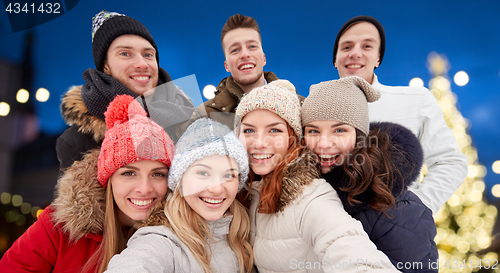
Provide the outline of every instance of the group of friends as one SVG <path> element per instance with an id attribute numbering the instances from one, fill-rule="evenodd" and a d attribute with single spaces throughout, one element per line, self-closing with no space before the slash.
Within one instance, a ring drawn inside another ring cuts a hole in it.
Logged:
<path id="1" fill-rule="evenodd" d="M 56 148 L 61 167 L 54 200 L 40 215 L 35 223 L 13 244 L 0 261 L 1 272 L 367 272 L 437 272 L 438 251 L 434 239 L 436 232 L 433 216 L 461 184 L 467 172 L 467 158 L 461 153 L 434 97 L 423 87 L 391 87 L 380 84 L 374 70 L 381 64 L 385 50 L 385 31 L 379 21 L 369 16 L 356 16 L 345 23 L 338 32 L 333 49 L 333 63 L 341 78 L 312 85 L 307 99 L 298 95 L 293 84 L 263 70 L 266 63 L 259 27 L 254 18 L 237 14 L 230 17 L 222 28 L 221 41 L 225 57 L 224 67 L 231 75 L 219 83 L 215 97 L 196 107 L 159 64 L 158 48 L 146 27 L 137 20 L 119 13 L 102 11 L 93 18 L 92 51 L 96 68 L 84 72 L 85 85 L 71 88 L 62 99 L 62 115 L 70 127 L 59 137 Z M 427 165 L 427 174 L 420 183 L 420 173 L 423 164 Z"/>

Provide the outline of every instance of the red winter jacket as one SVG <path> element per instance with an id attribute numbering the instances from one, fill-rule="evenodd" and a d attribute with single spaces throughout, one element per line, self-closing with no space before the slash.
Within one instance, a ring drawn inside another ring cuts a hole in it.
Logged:
<path id="1" fill-rule="evenodd" d="M 97 181 L 97 159 L 100 151 L 96 149 L 81 161 L 75 162 L 58 181 L 57 196 L 53 203 L 42 212 L 37 220 L 11 247 L 4 255 L 0 261 L 0 272 L 4 273 L 11 272 L 80 272 L 82 267 L 97 249 L 102 240 L 102 231 L 104 223 L 104 212 L 105 188 L 101 187 Z"/>
<path id="2" fill-rule="evenodd" d="M 102 239 L 102 235 L 91 234 L 74 242 L 70 241 L 68 234 L 63 232 L 60 225 L 54 226 L 52 218 L 53 208 L 49 205 L 40 215 L 38 219 L 11 247 L 4 255 L 0 263 L 0 271 L 5 272 L 79 272 L 82 267 L 97 249 Z"/>

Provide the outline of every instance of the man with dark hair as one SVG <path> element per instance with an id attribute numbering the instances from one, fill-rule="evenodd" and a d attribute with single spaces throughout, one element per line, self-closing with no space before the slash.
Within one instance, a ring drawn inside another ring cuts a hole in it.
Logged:
<path id="1" fill-rule="evenodd" d="M 238 14 L 235 14 L 228 19 L 223 27 L 221 34 L 221 43 L 225 58 L 224 65 L 226 71 L 231 73 L 230 76 L 221 80 L 217 87 L 214 98 L 207 101 L 197 107 L 190 120 L 189 124 L 201 117 L 208 117 L 217 120 L 233 129 L 234 115 L 223 113 L 233 113 L 241 98 L 244 94 L 250 92 L 253 88 L 262 86 L 270 82 L 277 80 L 279 78 L 272 72 L 264 72 L 263 68 L 266 64 L 266 57 L 263 50 L 259 26 L 254 18 Z M 299 95 L 301 103 L 304 98 Z"/>
<path id="2" fill-rule="evenodd" d="M 104 114 L 110 102 L 118 95 L 127 94 L 138 98 L 145 108 L 149 116 L 164 128 L 172 139 L 177 139 L 180 134 L 179 125 L 185 122 L 192 115 L 194 107 L 190 99 L 181 91 L 173 85 L 171 77 L 163 68 L 159 67 L 159 56 L 157 47 L 151 34 L 143 24 L 133 18 L 114 12 L 101 11 L 93 18 L 92 39 L 92 52 L 96 69 L 89 68 L 82 74 L 86 83 L 82 86 L 72 87 L 63 97 L 61 107 L 63 117 L 70 127 L 58 138 L 56 146 L 57 155 L 60 162 L 60 174 L 75 161 L 79 161 L 85 153 L 93 148 L 100 147 L 107 128 L 104 119 Z M 145 98 L 146 93 L 153 96 Z"/>
<path id="3" fill-rule="evenodd" d="M 369 104 L 369 115 L 371 121 L 386 121 L 398 123 L 412 130 L 418 137 L 424 150 L 424 163 L 427 167 L 428 171 L 422 183 L 415 181 L 410 189 L 436 214 L 442 204 L 446 202 L 461 184 L 467 173 L 467 157 L 460 152 L 452 131 L 444 121 L 443 114 L 436 100 L 428 89 L 421 87 L 393 87 L 380 84 L 374 70 L 381 64 L 385 51 L 385 31 L 380 22 L 371 16 L 357 16 L 347 21 L 341 28 L 337 35 L 333 51 L 333 64 L 337 69 L 340 77 L 357 76 L 362 77 L 374 87 L 381 91 L 382 97 L 378 101 Z"/>

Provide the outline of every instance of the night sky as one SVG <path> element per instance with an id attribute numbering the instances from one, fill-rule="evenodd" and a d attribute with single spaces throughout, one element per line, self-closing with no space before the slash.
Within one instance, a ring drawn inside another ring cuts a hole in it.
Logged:
<path id="1" fill-rule="evenodd" d="M 451 88 L 458 98 L 457 108 L 469 123 L 468 131 L 479 154 L 479 160 L 488 170 L 486 178 L 488 197 L 493 200 L 489 191 L 492 185 L 500 183 L 500 175 L 493 173 L 491 166 L 493 162 L 500 159 L 500 147 L 497 140 L 500 136 L 500 91 L 500 56 L 498 47 L 500 43 L 500 1 L 492 1 L 303 1 L 122 1 L 96 1 L 80 0 L 76 7 L 59 18 L 31 29 L 34 33 L 34 78 L 33 91 L 42 86 L 51 92 L 50 100 L 43 103 L 37 102 L 31 95 L 39 121 L 40 131 L 48 135 L 62 134 L 66 126 L 60 114 L 60 98 L 71 86 L 83 84 L 82 73 L 88 68 L 94 68 L 91 50 L 91 37 L 92 17 L 103 9 L 122 13 L 140 21 L 150 30 L 158 46 L 161 66 L 169 72 L 174 80 L 194 74 L 201 90 L 207 84 L 217 85 L 221 79 L 229 75 L 223 67 L 224 58 L 220 43 L 220 31 L 227 18 L 236 13 L 255 17 L 260 26 L 267 63 L 264 70 L 275 72 L 278 77 L 290 80 L 301 95 L 307 96 L 310 84 L 339 78 L 332 64 L 332 52 L 336 34 L 345 21 L 356 15 L 372 15 L 384 25 L 386 36 L 386 50 L 382 66 L 376 70 L 380 83 L 387 85 L 407 85 L 413 77 L 423 78 L 426 88 L 431 77 L 426 65 L 428 54 L 433 51 L 446 56 L 450 63 L 449 76 L 451 80 L 457 71 L 466 71 L 470 78 L 469 83 L 461 88 L 452 82 Z M 13 33 L 6 12 L 2 11 L 0 15 L 0 58 L 14 64 L 21 64 L 25 39 L 28 31 Z M 201 102 L 201 95 L 190 93 L 197 106 Z"/>

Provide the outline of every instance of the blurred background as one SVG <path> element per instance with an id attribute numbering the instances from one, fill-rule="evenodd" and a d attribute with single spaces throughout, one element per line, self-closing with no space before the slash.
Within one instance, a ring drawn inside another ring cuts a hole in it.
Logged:
<path id="1" fill-rule="evenodd" d="M 278 77 L 290 80 L 301 95 L 307 96 L 311 84 L 339 78 L 332 64 L 333 44 L 339 28 L 350 18 L 357 15 L 372 15 L 383 24 L 386 34 L 386 50 L 382 66 L 375 71 L 381 83 L 387 85 L 409 85 L 412 79 L 417 78 L 411 84 L 422 84 L 431 90 L 442 106 L 448 123 L 454 130 L 463 152 L 469 155 L 469 173 L 466 188 L 460 190 L 435 218 L 437 223 L 441 257 L 474 259 L 473 252 L 489 245 L 496 216 L 500 191 L 500 148 L 497 140 L 500 136 L 500 54 L 496 46 L 500 45 L 500 1 L 493 0 L 422 1 L 226 1 L 189 0 L 181 1 L 106 1 L 80 0 L 74 8 L 54 20 L 30 29 L 13 33 L 6 11 L 0 11 L 0 187 L 2 207 L 0 217 L 0 254 L 36 219 L 37 211 L 51 203 L 59 167 L 55 152 L 55 140 L 67 127 L 60 115 L 61 96 L 72 86 L 84 84 L 82 73 L 88 68 L 94 68 L 91 37 L 92 17 L 101 10 L 120 12 L 141 21 L 150 31 L 158 46 L 161 67 L 165 68 L 175 80 L 193 74 L 199 86 L 188 92 L 197 106 L 205 99 L 200 91 L 208 85 L 216 86 L 222 78 L 229 76 L 223 66 L 224 58 L 220 43 L 220 31 L 227 18 L 236 13 L 255 17 L 260 26 L 267 64 L 263 70 L 275 72 Z M 470 241 L 479 236 L 484 240 Z"/>

